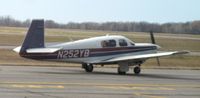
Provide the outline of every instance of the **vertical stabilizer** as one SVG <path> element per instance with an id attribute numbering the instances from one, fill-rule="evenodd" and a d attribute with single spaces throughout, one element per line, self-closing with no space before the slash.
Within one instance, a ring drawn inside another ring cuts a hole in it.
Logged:
<path id="1" fill-rule="evenodd" d="M 30 26 L 25 38 L 20 50 L 20 53 L 22 53 L 26 52 L 26 49 L 35 48 L 43 48 L 44 46 L 44 20 L 32 20 L 31 26 Z"/>

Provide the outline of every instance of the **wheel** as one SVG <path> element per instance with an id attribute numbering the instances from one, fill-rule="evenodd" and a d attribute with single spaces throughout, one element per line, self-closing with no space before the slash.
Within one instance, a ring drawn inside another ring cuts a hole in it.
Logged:
<path id="1" fill-rule="evenodd" d="M 93 65 L 91 64 L 86 64 L 82 67 L 84 68 L 86 72 L 92 72 L 93 70 Z"/>
<path id="2" fill-rule="evenodd" d="M 142 69 L 138 66 L 137 65 L 134 69 L 134 73 L 136 74 L 140 74 L 141 70 Z"/>
<path id="3" fill-rule="evenodd" d="M 123 75 L 127 74 L 126 73 L 126 72 L 121 71 L 119 66 L 118 69 L 118 74 Z"/>

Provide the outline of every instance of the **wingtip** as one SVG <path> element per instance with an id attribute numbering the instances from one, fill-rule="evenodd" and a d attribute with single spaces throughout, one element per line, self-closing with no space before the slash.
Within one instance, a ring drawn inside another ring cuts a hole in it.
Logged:
<path id="1" fill-rule="evenodd" d="M 182 50 L 184 51 L 179 51 L 175 54 L 187 54 L 191 52 L 187 50 Z"/>

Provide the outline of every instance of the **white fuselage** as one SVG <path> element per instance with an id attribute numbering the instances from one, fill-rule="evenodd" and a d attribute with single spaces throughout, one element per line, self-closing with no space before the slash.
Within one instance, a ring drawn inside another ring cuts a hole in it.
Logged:
<path id="1" fill-rule="evenodd" d="M 57 58 L 53 59 L 48 59 L 51 60 L 62 61 L 66 62 L 83 63 L 94 62 L 103 61 L 111 58 L 124 56 L 135 55 L 147 54 L 151 53 L 155 53 L 158 46 L 153 44 L 145 43 L 135 43 L 125 37 L 121 36 L 103 36 L 99 37 L 95 37 L 81 40 L 63 43 L 49 46 L 46 47 L 55 48 L 61 48 L 62 50 L 63 51 L 58 51 L 57 55 L 56 53 Z M 103 41 L 108 41 L 111 40 L 116 43 L 114 44 L 117 44 L 113 46 L 103 47 L 102 44 Z M 125 41 L 126 45 L 120 45 L 120 41 L 122 40 Z"/>

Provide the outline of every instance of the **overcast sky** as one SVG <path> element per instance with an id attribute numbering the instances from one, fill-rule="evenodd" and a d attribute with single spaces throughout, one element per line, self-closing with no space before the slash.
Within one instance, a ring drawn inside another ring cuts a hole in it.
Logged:
<path id="1" fill-rule="evenodd" d="M 16 19 L 22 20 L 38 18 L 47 19 L 51 19 L 55 21 L 60 23 L 75 22 L 86 22 L 91 21 L 95 22 L 118 21 L 142 21 L 162 23 L 169 22 L 183 22 L 196 20 L 200 20 L 200 0 L 0 0 L 0 16 L 11 16 Z"/>

